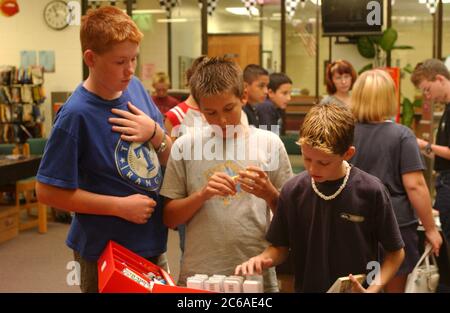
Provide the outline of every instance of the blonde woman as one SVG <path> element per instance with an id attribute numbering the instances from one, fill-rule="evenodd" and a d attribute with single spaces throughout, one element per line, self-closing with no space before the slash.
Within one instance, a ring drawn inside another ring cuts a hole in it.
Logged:
<path id="1" fill-rule="evenodd" d="M 385 292 L 403 292 L 405 287 L 407 275 L 412 271 L 419 258 L 417 227 L 419 218 L 422 222 L 425 229 L 426 239 L 432 244 L 434 253 L 437 254 L 442 243 L 442 239 L 435 225 L 432 214 L 431 199 L 422 171 L 425 169 L 416 140 L 415 136 L 409 128 L 392 122 L 391 117 L 396 113 L 396 102 L 394 82 L 387 72 L 378 69 L 365 72 L 356 80 L 351 97 L 351 109 L 357 121 L 354 142 L 356 153 L 350 162 L 359 168 L 379 178 L 384 184 L 389 192 L 405 246 L 405 258 L 395 277 L 386 285 Z"/>

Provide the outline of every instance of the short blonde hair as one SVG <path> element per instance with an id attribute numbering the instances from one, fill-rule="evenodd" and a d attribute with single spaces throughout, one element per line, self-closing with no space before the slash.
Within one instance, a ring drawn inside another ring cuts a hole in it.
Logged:
<path id="1" fill-rule="evenodd" d="M 357 121 L 363 123 L 384 121 L 382 120 L 388 119 L 395 115 L 397 104 L 395 85 L 393 80 L 389 74 L 382 70 L 377 69 L 364 72 L 357 79 L 353 88 L 351 99 L 351 109 Z"/>
<path id="2" fill-rule="evenodd" d="M 166 84 L 170 86 L 170 80 L 168 75 L 164 72 L 158 72 L 153 75 L 152 82 L 153 85 L 158 83 L 162 83 Z"/>
<path id="3" fill-rule="evenodd" d="M 117 7 L 109 6 L 102 6 L 104 7 L 89 10 L 82 18 L 80 30 L 80 39 L 83 54 L 88 49 L 100 54 L 110 50 L 113 45 L 129 40 L 130 41 L 139 44 L 143 36 L 134 22 L 127 14 Z"/>
<path id="4" fill-rule="evenodd" d="M 203 98 L 222 94 L 226 92 L 230 92 L 238 98 L 241 99 L 243 95 L 243 76 L 242 71 L 238 65 L 234 62 L 221 57 L 211 57 L 213 58 L 203 60 L 198 66 L 195 72 L 192 76 L 189 82 L 191 93 L 197 103 L 201 106 L 201 102 L 200 99 Z"/>
<path id="5" fill-rule="evenodd" d="M 299 144 L 307 144 L 326 153 L 331 154 L 343 155 L 353 145 L 355 123 L 354 118 L 349 108 L 340 104 L 332 102 L 328 104 L 320 104 L 312 107 L 307 114 L 300 130 L 300 135 Z"/>

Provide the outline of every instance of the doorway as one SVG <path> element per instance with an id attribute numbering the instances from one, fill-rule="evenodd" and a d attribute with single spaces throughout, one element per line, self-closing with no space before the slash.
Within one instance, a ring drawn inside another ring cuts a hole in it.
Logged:
<path id="1" fill-rule="evenodd" d="M 208 56 L 211 57 L 216 56 L 225 57 L 234 61 L 243 69 L 249 64 L 260 64 L 260 36 L 257 34 L 216 34 L 212 35 L 208 35 Z"/>

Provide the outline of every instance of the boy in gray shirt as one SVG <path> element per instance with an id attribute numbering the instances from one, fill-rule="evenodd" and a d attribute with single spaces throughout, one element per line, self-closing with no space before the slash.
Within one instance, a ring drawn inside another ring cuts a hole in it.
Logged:
<path id="1" fill-rule="evenodd" d="M 268 245 L 265 236 L 272 214 L 276 210 L 280 187 L 293 175 L 287 153 L 280 139 L 271 132 L 241 125 L 242 99 L 243 90 L 242 73 L 238 66 L 232 62 L 219 58 L 213 58 L 202 63 L 190 81 L 191 91 L 209 125 L 180 137 L 173 147 L 166 171 L 161 194 L 167 198 L 164 210 L 164 222 L 171 228 L 186 222 L 186 240 L 178 284 L 185 284 L 186 278 L 197 273 L 232 275 L 235 265 L 264 250 Z M 264 273 L 265 292 L 279 291 L 275 273 L 272 269 Z"/>

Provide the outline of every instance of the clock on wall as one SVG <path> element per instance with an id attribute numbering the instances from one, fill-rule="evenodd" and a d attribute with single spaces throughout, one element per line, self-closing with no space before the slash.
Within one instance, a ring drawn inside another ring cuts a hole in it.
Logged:
<path id="1" fill-rule="evenodd" d="M 64 1 L 60 0 L 51 0 L 45 7 L 43 12 L 45 21 L 48 26 L 55 30 L 61 30 L 65 28 L 69 25 L 71 15 L 68 4 Z"/>

